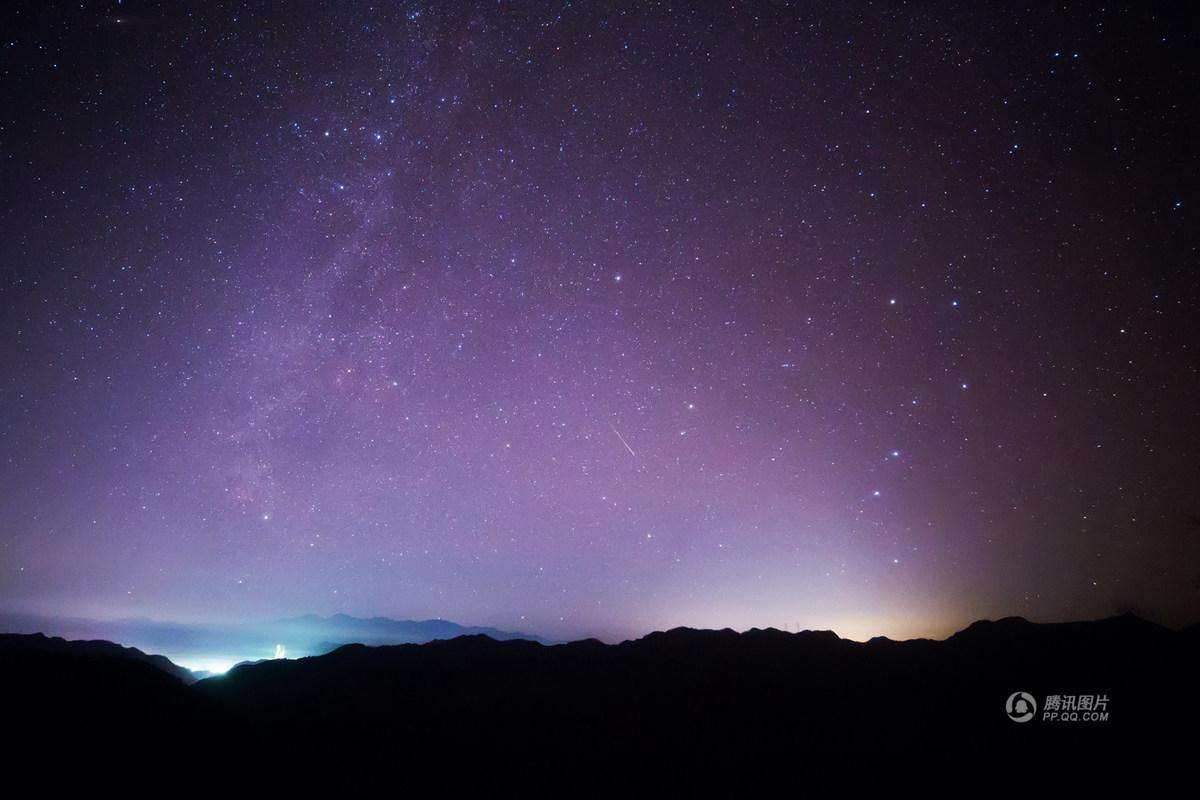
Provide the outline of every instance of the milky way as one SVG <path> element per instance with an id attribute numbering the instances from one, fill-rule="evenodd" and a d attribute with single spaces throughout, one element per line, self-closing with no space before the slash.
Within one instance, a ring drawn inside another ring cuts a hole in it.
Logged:
<path id="1" fill-rule="evenodd" d="M 773 3 L 177 4 L 18 4 L 3 12 L 0 466 L 0 606 L 43 613 L 226 621 L 313 612 L 445 618 L 560 636 L 619 638 L 673 625 L 832 628 L 846 635 L 941 635 L 974 618 L 1015 614 L 1048 620 L 1100 616 L 1130 607 L 1172 624 L 1197 617 L 1198 424 L 1196 27 L 1151 7 L 1003 8 Z"/>

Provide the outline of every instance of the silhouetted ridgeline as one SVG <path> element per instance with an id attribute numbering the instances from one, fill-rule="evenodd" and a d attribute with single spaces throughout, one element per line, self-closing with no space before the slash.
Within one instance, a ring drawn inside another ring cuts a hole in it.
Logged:
<path id="1" fill-rule="evenodd" d="M 250 663 L 188 687 L 157 659 L 101 643 L 72 643 L 27 636 L 0 636 L 0 681 L 9 722 L 26 731 L 58 731 L 59 748 L 116 739 L 141 746 L 215 741 L 246 752 L 349 753 L 405 760 L 439 757 L 587 765 L 618 758 L 726 765 L 811 751 L 1085 751 L 1090 754 L 1144 746 L 1166 749 L 1187 744 L 1171 738 L 1180 725 L 1195 720 L 1198 628 L 1175 632 L 1126 615 L 1096 622 L 1042 625 L 1015 618 L 976 623 L 946 640 L 850 642 L 828 632 L 671 630 L 613 646 L 590 640 L 555 646 L 470 636 L 425 644 L 376 647 L 349 645 L 320 657 Z M 1047 721 L 1041 717 L 1048 698 L 1105 697 L 1106 720 Z M 1028 722 L 1013 722 L 1006 712 L 1006 699 L 1019 690 L 1037 699 L 1039 714 Z"/>
<path id="2" fill-rule="evenodd" d="M 53 654 L 83 658 L 130 660 L 146 663 L 168 674 L 189 685 L 197 680 L 193 672 L 172 662 L 164 656 L 147 654 L 137 648 L 127 647 L 107 641 L 70 641 L 57 637 L 50 637 L 37 633 L 32 635 L 0 634 L 0 654 L 19 653 L 36 653 Z"/>
<path id="3" fill-rule="evenodd" d="M 500 630 L 488 627 L 466 626 L 442 619 L 400 620 L 383 617 L 364 619 L 341 614 L 325 617 L 310 615 L 286 619 L 228 624 L 197 624 L 134 618 L 104 620 L 54 617 L 0 612 L 0 630 L 12 633 L 43 633 L 68 639 L 101 639 L 130 644 L 148 652 L 170 653 L 181 660 L 211 661 L 213 654 L 230 654 L 253 661 L 274 657 L 277 645 L 284 645 L 291 656 L 319 655 L 347 643 L 378 645 L 421 643 L 465 635 L 482 634 L 498 640 L 522 638 L 548 644 L 552 642 L 525 632 Z"/>

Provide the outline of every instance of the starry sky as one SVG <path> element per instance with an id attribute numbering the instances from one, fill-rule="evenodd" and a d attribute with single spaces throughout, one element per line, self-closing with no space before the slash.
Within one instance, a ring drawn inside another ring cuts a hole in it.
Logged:
<path id="1" fill-rule="evenodd" d="M 227 622 L 308 613 L 436 617 L 562 637 L 622 638 L 676 625 L 830 628 L 850 637 L 943 635 L 979 617 L 1089 618 L 1131 609 L 1176 626 L 1200 618 L 1197 215 L 1197 34 L 1180 5 L 1113 4 L 414 2 L 10 3 L 0 14 L 0 608 L 48 614 Z"/>

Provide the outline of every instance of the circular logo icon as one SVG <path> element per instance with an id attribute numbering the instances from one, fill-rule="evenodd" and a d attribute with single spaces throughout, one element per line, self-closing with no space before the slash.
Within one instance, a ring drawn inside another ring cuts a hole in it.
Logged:
<path id="1" fill-rule="evenodd" d="M 1036 701 L 1032 695 L 1026 692 L 1018 691 L 1009 696 L 1005 705 L 1007 715 L 1014 722 L 1022 723 L 1030 721 L 1035 715 L 1037 708 Z"/>

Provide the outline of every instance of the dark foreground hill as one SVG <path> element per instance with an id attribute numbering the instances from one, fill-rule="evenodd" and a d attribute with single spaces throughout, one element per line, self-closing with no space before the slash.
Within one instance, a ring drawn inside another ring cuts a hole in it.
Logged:
<path id="1" fill-rule="evenodd" d="M 191 686 L 191 673 L 161 656 L 149 656 L 135 649 L 98 641 L 67 641 L 42 635 L 0 635 L 0 709 L 4 722 L 6 755 L 11 766 L 24 765 L 23 757 L 42 756 L 66 760 L 92 752 L 145 751 L 149 746 L 171 748 L 181 739 L 181 733 L 219 730 L 232 722 Z"/>
<path id="2" fill-rule="evenodd" d="M 0 657 L 10 654 L 31 653 L 55 654 L 84 659 L 111 659 L 143 662 L 189 685 L 195 682 L 196 677 L 193 672 L 174 663 L 164 656 L 148 654 L 134 647 L 126 647 L 112 642 L 99 640 L 79 641 L 69 641 L 59 637 L 51 637 L 36 633 L 27 635 L 17 634 L 0 634 Z"/>
<path id="3" fill-rule="evenodd" d="M 0 637 L 0 682 L 10 722 L 23 730 L 68 729 L 81 740 L 190 745 L 196 741 L 219 742 L 230 751 L 328 759 L 338 754 L 383 758 L 400 766 L 453 758 L 482 763 L 600 766 L 615 759 L 728 766 L 811 753 L 968 751 L 991 755 L 1036 751 L 1099 754 L 1182 747 L 1174 732 L 1197 712 L 1197 694 L 1190 689 L 1197 665 L 1197 629 L 1176 632 L 1127 616 L 1094 622 L 1040 625 L 1014 618 L 975 624 L 946 640 L 849 642 L 829 632 L 671 630 L 614 646 L 590 640 L 555 646 L 471 636 L 426 644 L 379 647 L 349 645 L 321 657 L 247 664 L 189 687 L 148 663 L 89 651 L 61 652 L 21 645 L 20 637 Z M 1012 721 L 1025 707 L 1005 705 L 1015 692 L 1025 692 L 1037 703 L 1037 713 L 1025 722 Z M 1060 719 L 1042 718 L 1055 705 Z"/>

